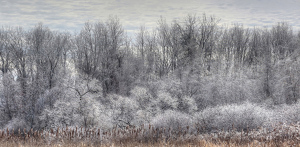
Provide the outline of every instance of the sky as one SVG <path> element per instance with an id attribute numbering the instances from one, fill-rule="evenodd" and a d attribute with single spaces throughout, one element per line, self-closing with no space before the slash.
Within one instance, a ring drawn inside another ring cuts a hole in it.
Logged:
<path id="1" fill-rule="evenodd" d="M 86 21 L 90 22 L 105 21 L 110 15 L 117 16 L 120 20 L 126 32 L 131 33 L 137 32 L 142 24 L 147 28 L 155 28 L 160 17 L 163 16 L 169 22 L 175 19 L 182 20 L 189 14 L 200 16 L 204 13 L 214 16 L 221 19 L 220 24 L 225 24 L 230 25 L 234 23 L 240 23 L 248 27 L 256 26 L 257 27 L 270 27 L 278 22 L 286 21 L 296 30 L 300 30 L 300 0 L 0 0 L 0 26 L 21 26 L 27 29 L 33 28 L 37 23 L 41 22 L 46 26 L 54 30 L 75 32 L 79 32 Z"/>

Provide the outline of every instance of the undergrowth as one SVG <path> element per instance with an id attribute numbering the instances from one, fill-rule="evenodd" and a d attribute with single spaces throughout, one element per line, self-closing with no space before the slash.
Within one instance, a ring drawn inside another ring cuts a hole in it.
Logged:
<path id="1" fill-rule="evenodd" d="M 97 147 L 116 146 L 186 146 L 184 147 L 193 146 L 205 146 L 209 147 L 218 146 L 291 146 L 300 146 L 300 124 L 287 124 L 281 123 L 269 128 L 248 129 L 245 131 L 238 131 L 232 124 L 232 129 L 228 131 L 220 130 L 216 132 L 204 133 L 201 130 L 201 126 L 195 124 L 191 126 L 178 126 L 178 128 L 171 128 L 155 127 L 151 125 L 143 125 L 136 127 L 134 126 L 122 128 L 116 128 L 109 130 L 103 130 L 95 128 L 89 129 L 75 127 L 69 128 L 61 128 L 46 130 L 28 130 L 24 129 L 12 130 L 7 129 L 0 131 L 0 146 L 20 146 L 24 147 L 35 146 L 83 146 L 93 146 Z"/>

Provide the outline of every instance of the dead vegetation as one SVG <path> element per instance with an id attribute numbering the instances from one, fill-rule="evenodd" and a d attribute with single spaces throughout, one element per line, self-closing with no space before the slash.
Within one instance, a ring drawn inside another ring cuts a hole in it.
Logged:
<path id="1" fill-rule="evenodd" d="M 187 126 L 180 128 L 172 129 L 174 128 L 156 128 L 150 125 L 145 126 L 133 127 L 117 128 L 109 130 L 76 128 L 78 127 L 70 128 L 62 128 L 52 129 L 45 131 L 41 130 L 37 131 L 32 130 L 8 130 L 8 129 L 0 131 L 0 146 L 18 146 L 22 147 L 37 146 L 41 147 L 44 146 L 93 146 L 97 147 L 116 146 L 182 146 L 186 147 L 199 146 L 205 146 L 209 147 L 220 146 L 270 146 L 270 147 L 277 146 L 300 146 L 300 124 L 286 124 L 282 123 L 273 127 L 272 129 L 268 128 L 261 128 L 254 130 L 249 130 L 237 132 L 234 127 L 229 131 L 221 131 L 210 133 L 204 133 L 198 125 L 192 126 Z"/>

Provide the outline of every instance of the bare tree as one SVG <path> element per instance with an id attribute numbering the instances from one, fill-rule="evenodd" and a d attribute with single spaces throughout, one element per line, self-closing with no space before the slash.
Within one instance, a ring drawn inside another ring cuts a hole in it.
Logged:
<path id="1" fill-rule="evenodd" d="M 271 35 L 268 30 L 263 31 L 262 40 L 264 42 L 263 47 L 263 57 L 264 55 L 263 63 L 264 67 L 263 78 L 263 89 L 266 95 L 265 97 L 268 98 L 272 98 L 271 84 L 272 72 L 272 48 L 271 39 Z"/>
<path id="2" fill-rule="evenodd" d="M 100 80 L 102 83 L 103 92 L 104 96 L 108 93 L 112 92 L 117 93 L 119 92 L 119 77 L 118 73 L 122 68 L 123 56 L 120 51 L 120 47 L 124 45 L 124 34 L 123 29 L 118 19 L 114 17 L 110 17 L 106 23 L 99 22 L 94 24 L 86 23 L 83 29 L 80 34 L 76 37 L 75 41 L 76 45 L 76 49 L 74 58 L 76 63 L 77 68 L 82 72 Z"/>
<path id="3" fill-rule="evenodd" d="M 281 60 L 285 57 L 289 55 L 293 52 L 294 48 L 291 47 L 290 44 L 292 40 L 293 36 L 293 33 L 291 28 L 288 24 L 284 22 L 281 22 L 276 25 L 273 26 L 271 31 L 272 37 L 272 45 L 274 48 L 273 52 L 276 54 L 276 60 Z"/>
<path id="4" fill-rule="evenodd" d="M 158 35 L 157 33 L 159 47 L 157 51 L 159 56 L 157 56 L 156 61 L 156 71 L 161 79 L 163 76 L 168 74 L 171 68 L 170 59 L 170 49 L 171 51 L 169 44 L 170 34 L 170 30 L 169 26 L 166 22 L 165 18 L 161 17 L 159 21 L 158 22 L 158 26 L 157 31 L 158 29 Z"/>
<path id="5" fill-rule="evenodd" d="M 197 27 L 197 20 L 195 16 L 188 15 L 186 19 L 183 28 L 182 33 L 181 44 L 183 48 L 183 56 L 182 63 L 186 63 L 187 65 L 191 65 L 198 54 L 199 53 L 197 49 L 197 40 L 196 35 Z M 185 64 L 184 66 L 186 66 Z"/>
<path id="6" fill-rule="evenodd" d="M 145 27 L 145 26 L 141 26 L 140 29 L 141 30 L 137 33 L 136 38 L 136 43 L 135 45 L 142 59 L 142 65 L 144 65 L 146 53 L 145 49 L 146 43 L 147 30 L 146 32 Z"/>
<path id="7" fill-rule="evenodd" d="M 215 45 L 216 40 L 218 40 L 217 31 L 218 27 L 217 26 L 220 20 L 213 16 L 209 16 L 209 17 L 204 13 L 202 17 L 197 21 L 199 21 L 199 28 L 195 28 L 199 30 L 197 30 L 197 43 L 199 47 L 200 53 L 201 54 L 205 55 L 204 56 L 200 55 L 200 57 L 204 58 L 205 61 L 207 65 L 207 71 L 210 72 L 211 68 L 211 62 L 214 50 L 215 50 Z"/>
<path id="8" fill-rule="evenodd" d="M 234 65 L 235 71 L 238 71 L 240 67 L 244 64 L 244 62 L 247 52 L 247 47 L 249 40 L 250 34 L 249 29 L 244 29 L 243 25 L 235 24 L 233 28 L 231 28 L 231 36 L 233 48 L 233 53 L 235 58 L 234 59 Z"/>
<path id="9" fill-rule="evenodd" d="M 12 53 L 12 62 L 14 70 L 17 72 L 17 81 L 20 82 L 21 94 L 20 96 L 22 97 L 21 102 L 21 106 L 19 112 L 20 110 L 21 117 L 25 116 L 26 107 L 26 103 L 28 96 L 27 97 L 28 83 L 28 79 L 27 70 L 28 65 L 27 62 L 29 54 L 29 46 L 26 39 L 27 32 L 26 32 L 20 27 L 19 27 L 12 29 L 12 30 L 9 35 L 10 41 L 10 49 Z"/>
<path id="10" fill-rule="evenodd" d="M 11 65 L 11 61 L 10 58 L 11 58 L 10 41 L 11 41 L 9 37 L 9 34 L 11 30 L 11 28 L 7 28 L 7 29 L 2 28 L 0 31 L 0 65 L 1 63 L 0 67 L 3 75 L 4 74 L 8 72 Z"/>
<path id="11" fill-rule="evenodd" d="M 68 36 L 59 33 L 55 33 L 52 35 L 54 35 L 52 39 L 48 43 L 47 48 L 44 53 L 45 55 L 45 59 L 47 63 L 47 71 L 46 76 L 48 80 L 48 84 L 47 88 L 50 89 L 54 87 L 55 85 L 56 79 L 58 78 L 56 75 L 61 64 L 58 63 L 64 62 L 66 61 L 61 61 L 64 50 L 68 50 L 67 47 L 68 49 L 67 43 L 68 45 Z M 63 55 L 65 56 L 67 55 Z M 63 57 L 65 58 L 67 57 Z"/>

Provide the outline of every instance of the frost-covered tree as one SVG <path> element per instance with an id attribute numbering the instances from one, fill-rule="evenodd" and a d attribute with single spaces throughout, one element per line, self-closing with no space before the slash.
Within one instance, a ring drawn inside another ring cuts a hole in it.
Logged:
<path id="1" fill-rule="evenodd" d="M 22 119 L 19 109 L 21 109 L 22 105 L 21 101 L 22 99 L 21 95 L 21 91 L 19 83 L 14 79 L 13 74 L 12 74 L 9 72 L 5 74 L 4 75 L 1 80 L 0 89 L 0 101 L 1 105 L 0 106 L 1 120 L 0 124 L 2 124 L 2 125 L 13 119 L 21 117 L 20 118 Z"/>
<path id="2" fill-rule="evenodd" d="M 119 93 L 120 89 L 120 77 L 119 73 L 122 69 L 123 56 L 120 50 L 121 46 L 124 45 L 124 31 L 120 22 L 118 18 L 114 17 L 110 17 L 106 22 L 99 22 L 94 24 L 90 23 L 86 23 L 79 35 L 76 36 L 74 41 L 75 45 L 74 56 L 75 63 L 78 71 L 86 74 L 101 81 L 102 83 L 102 91 L 104 96 L 109 93 Z"/>
<path id="3" fill-rule="evenodd" d="M 187 124 L 182 119 L 187 119 L 189 123 L 192 115 L 201 125 L 205 126 L 210 130 L 231 127 L 233 122 L 238 129 L 245 129 L 246 124 L 253 128 L 262 125 L 267 125 L 261 121 L 272 118 L 276 123 L 281 118 L 287 122 L 295 122 L 299 119 L 296 115 L 300 92 L 299 75 L 300 33 L 296 34 L 290 25 L 284 22 L 278 23 L 270 28 L 247 28 L 240 24 L 218 26 L 219 18 L 203 14 L 200 18 L 192 14 L 180 20 L 175 20 L 170 23 L 162 16 L 159 20 L 157 26 L 151 30 L 143 26 L 135 36 L 127 35 L 118 18 L 110 16 L 107 20 L 96 22 L 87 22 L 78 34 L 73 35 L 69 32 L 63 33 L 55 31 L 40 23 L 27 30 L 17 27 L 4 27 L 0 29 L 0 126 L 10 128 L 22 126 L 35 129 L 57 127 L 74 126 L 110 128 L 149 123 L 178 126 Z"/>

